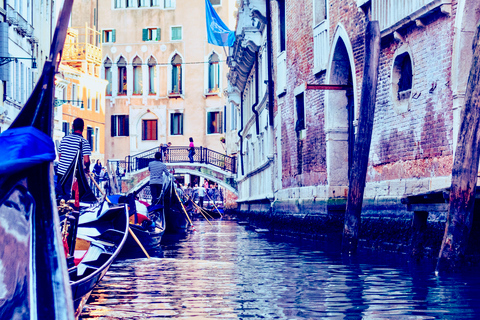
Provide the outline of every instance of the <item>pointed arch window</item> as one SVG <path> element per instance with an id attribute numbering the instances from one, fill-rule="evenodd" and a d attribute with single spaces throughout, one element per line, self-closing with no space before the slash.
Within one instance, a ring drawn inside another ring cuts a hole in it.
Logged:
<path id="1" fill-rule="evenodd" d="M 142 63 L 141 59 L 137 56 L 138 57 L 135 57 L 132 64 L 133 64 L 133 74 L 134 80 L 133 78 L 134 83 L 133 94 L 137 94 L 139 95 L 143 93 L 143 81 L 142 76 L 143 78 L 142 69 Z"/>
<path id="2" fill-rule="evenodd" d="M 118 68 L 118 95 L 126 95 L 127 91 L 127 72 L 126 65 L 127 65 L 126 61 L 124 57 L 121 57 L 118 62 L 117 64 Z"/>
<path id="3" fill-rule="evenodd" d="M 208 78 L 208 92 L 211 93 L 218 93 L 220 90 L 220 73 L 219 58 L 217 54 L 213 53 L 210 57 L 209 61 Z"/>
<path id="4" fill-rule="evenodd" d="M 150 59 L 148 61 L 148 68 L 149 90 L 149 94 L 156 94 L 157 82 L 156 60 L 152 57 L 150 57 Z"/>
<path id="5" fill-rule="evenodd" d="M 112 63 L 110 59 L 108 58 L 107 58 L 104 63 L 105 73 L 105 80 L 109 81 L 108 82 L 106 89 L 106 95 L 109 95 L 109 97 L 112 93 Z"/>
<path id="6" fill-rule="evenodd" d="M 172 59 L 171 64 L 172 62 L 172 72 L 171 93 L 173 94 L 181 94 L 182 92 L 182 61 L 179 55 L 177 53 Z"/>

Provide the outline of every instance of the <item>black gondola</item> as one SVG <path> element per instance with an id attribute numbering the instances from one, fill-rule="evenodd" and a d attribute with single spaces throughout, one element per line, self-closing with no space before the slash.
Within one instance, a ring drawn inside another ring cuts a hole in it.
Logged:
<path id="1" fill-rule="evenodd" d="M 83 307 L 92 291 L 108 270 L 110 266 L 118 255 L 126 242 L 128 234 L 128 213 L 125 205 L 113 206 L 111 207 L 104 201 L 93 206 L 86 208 L 82 208 L 80 214 L 66 215 L 66 219 L 70 221 L 70 228 L 64 230 L 69 230 L 76 235 L 70 238 L 68 242 L 69 247 L 69 273 L 75 312 L 75 317 L 79 316 Z"/>
<path id="2" fill-rule="evenodd" d="M 187 215 L 182 206 L 183 205 L 175 189 L 173 179 L 168 179 L 164 187 L 164 197 L 165 227 L 166 225 L 165 233 L 184 233 L 188 231 L 189 221 Z"/>
<path id="3" fill-rule="evenodd" d="M 130 228 L 145 249 L 150 254 L 156 254 L 160 249 L 161 240 L 165 230 L 165 218 L 162 205 L 152 205 L 148 207 L 148 213 L 147 215 L 137 212 L 135 196 L 132 192 L 127 198 L 129 206 L 130 224 Z M 145 256 L 139 245 L 133 237 L 129 235 L 126 243 L 121 253 L 121 257 L 132 257 Z"/>
<path id="4" fill-rule="evenodd" d="M 53 183 L 53 161 L 55 157 L 55 148 L 52 138 L 53 118 L 54 78 L 61 57 L 71 11 L 73 0 L 65 0 L 57 24 L 48 58 L 44 65 L 42 73 L 31 95 L 20 113 L 9 128 L 0 135 L 0 147 L 2 151 L 0 155 L 0 244 L 3 250 L 0 256 L 2 287 L 2 298 L 0 298 L 0 319 L 73 319 L 74 315 L 66 263 L 61 240 Z"/>

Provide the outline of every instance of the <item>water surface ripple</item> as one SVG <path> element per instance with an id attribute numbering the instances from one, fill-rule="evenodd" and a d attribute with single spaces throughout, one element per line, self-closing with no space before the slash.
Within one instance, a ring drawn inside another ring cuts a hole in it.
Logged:
<path id="1" fill-rule="evenodd" d="M 83 311 L 81 319 L 141 319 L 164 318 L 195 319 L 432 319 L 471 319 L 480 318 L 480 278 L 475 271 L 453 276 L 439 277 L 434 276 L 434 264 L 424 260 L 421 265 L 407 262 L 405 258 L 386 254 L 362 253 L 355 257 L 342 256 L 337 248 L 327 244 L 277 238 L 251 230 L 232 221 L 213 221 L 211 226 L 205 222 L 195 222 L 196 231 L 163 247 L 157 258 L 120 260 L 114 263 L 104 278 L 94 291 L 88 304 Z"/>

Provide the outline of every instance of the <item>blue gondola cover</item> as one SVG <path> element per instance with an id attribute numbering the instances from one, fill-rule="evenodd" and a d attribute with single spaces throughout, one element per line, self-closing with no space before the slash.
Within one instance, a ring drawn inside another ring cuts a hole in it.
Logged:
<path id="1" fill-rule="evenodd" d="M 52 139 L 44 133 L 33 127 L 22 127 L 7 130 L 0 135 L 0 175 L 11 174 L 15 173 L 46 161 L 53 161 L 56 157 L 54 144 Z"/>

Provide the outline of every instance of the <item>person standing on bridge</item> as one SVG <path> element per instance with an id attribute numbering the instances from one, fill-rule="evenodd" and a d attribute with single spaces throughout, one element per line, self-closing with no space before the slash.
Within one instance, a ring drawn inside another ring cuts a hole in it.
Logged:
<path id="1" fill-rule="evenodd" d="M 166 165 L 161 161 L 162 156 L 161 152 L 155 152 L 155 160 L 149 163 L 150 179 L 150 187 L 152 198 L 152 204 L 156 204 L 161 194 L 163 186 L 164 181 L 163 172 L 166 176 L 170 176 L 169 172 Z"/>
<path id="2" fill-rule="evenodd" d="M 194 162 L 193 156 L 195 155 L 195 149 L 193 139 L 194 138 L 190 137 L 189 140 L 190 141 L 188 151 L 189 151 L 188 156 L 191 164 L 192 163 Z"/>

